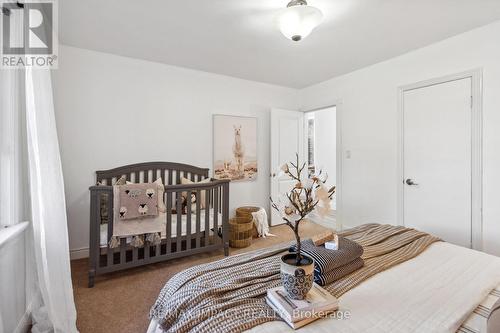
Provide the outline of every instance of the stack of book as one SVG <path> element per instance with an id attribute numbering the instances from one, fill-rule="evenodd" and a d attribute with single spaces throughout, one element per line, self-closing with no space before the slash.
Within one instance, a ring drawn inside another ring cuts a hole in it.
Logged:
<path id="1" fill-rule="evenodd" d="M 289 297 L 282 286 L 267 290 L 266 301 L 282 318 L 288 325 L 294 329 L 297 329 L 329 314 L 337 310 L 339 306 L 339 302 L 335 297 L 315 283 L 314 283 L 312 288 L 304 300 L 295 300 Z"/>

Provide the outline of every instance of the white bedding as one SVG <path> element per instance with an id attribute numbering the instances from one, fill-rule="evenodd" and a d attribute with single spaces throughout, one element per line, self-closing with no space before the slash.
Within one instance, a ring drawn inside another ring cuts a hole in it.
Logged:
<path id="1" fill-rule="evenodd" d="M 107 224 L 100 224 L 100 247 L 107 247 Z M 156 218 L 161 219 L 162 231 L 161 235 L 162 239 L 166 239 L 166 214 L 161 214 Z M 177 230 L 177 214 L 172 214 L 171 227 L 171 231 L 172 237 L 175 237 Z M 187 234 L 187 215 L 182 214 L 181 231 L 181 235 L 184 236 Z M 205 210 L 201 210 L 200 223 L 200 231 L 205 231 Z M 209 227 L 211 230 L 214 226 L 214 210 L 215 209 L 211 208 L 209 214 Z M 194 233 L 196 230 L 196 214 L 191 214 L 191 233 Z M 219 226 L 222 224 L 222 214 L 218 212 L 218 217 L 217 222 Z M 127 237 L 127 243 L 131 242 L 131 237 Z"/>
<path id="2" fill-rule="evenodd" d="M 417 257 L 376 275 L 340 297 L 340 310 L 350 311 L 350 318 L 342 320 L 328 319 L 318 320 L 300 329 L 304 333 L 393 333 L 420 332 L 424 333 L 441 332 L 455 333 L 463 322 L 467 320 L 476 308 L 500 282 L 500 258 L 439 241 L 432 245 Z M 253 333 L 276 333 L 295 332 L 284 323 L 277 321 L 257 326 L 247 332 Z M 148 333 L 159 333 L 163 332 L 153 320 L 148 328 Z"/>

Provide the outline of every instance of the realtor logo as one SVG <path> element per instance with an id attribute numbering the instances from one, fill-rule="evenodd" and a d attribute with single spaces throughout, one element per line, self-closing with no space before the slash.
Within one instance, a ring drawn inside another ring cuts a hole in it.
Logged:
<path id="1" fill-rule="evenodd" d="M 57 29 L 57 21 L 56 4 L 54 0 L 31 0 L 22 2 L 1 2 L 2 16 L 1 51 L 1 67 L 6 68 L 20 68 L 28 66 L 37 67 L 54 68 L 57 64 L 57 44 L 55 36 Z"/>

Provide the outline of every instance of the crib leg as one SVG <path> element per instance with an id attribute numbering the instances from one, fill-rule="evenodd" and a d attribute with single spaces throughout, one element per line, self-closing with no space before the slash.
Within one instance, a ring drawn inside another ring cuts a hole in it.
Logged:
<path id="1" fill-rule="evenodd" d="M 229 256 L 229 242 L 225 242 L 224 245 L 224 254 L 225 256 Z"/>
<path id="2" fill-rule="evenodd" d="M 95 271 L 94 269 L 90 269 L 88 275 L 88 288 L 92 288 L 94 287 L 95 279 Z"/>

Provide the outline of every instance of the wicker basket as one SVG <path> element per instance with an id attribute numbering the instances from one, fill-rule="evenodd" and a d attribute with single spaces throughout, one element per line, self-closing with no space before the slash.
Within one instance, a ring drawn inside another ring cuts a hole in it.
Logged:
<path id="1" fill-rule="evenodd" d="M 236 209 L 236 216 L 239 217 L 246 217 L 253 221 L 253 217 L 251 213 L 256 212 L 260 209 L 259 207 L 249 206 L 244 206 Z M 258 237 L 258 233 L 257 229 L 254 224 L 253 228 L 252 235 L 255 239 L 256 238 Z"/>
<path id="2" fill-rule="evenodd" d="M 252 242 L 252 231 L 253 221 L 247 217 L 236 217 L 229 220 L 229 246 L 236 248 L 242 248 L 250 246 Z"/>

